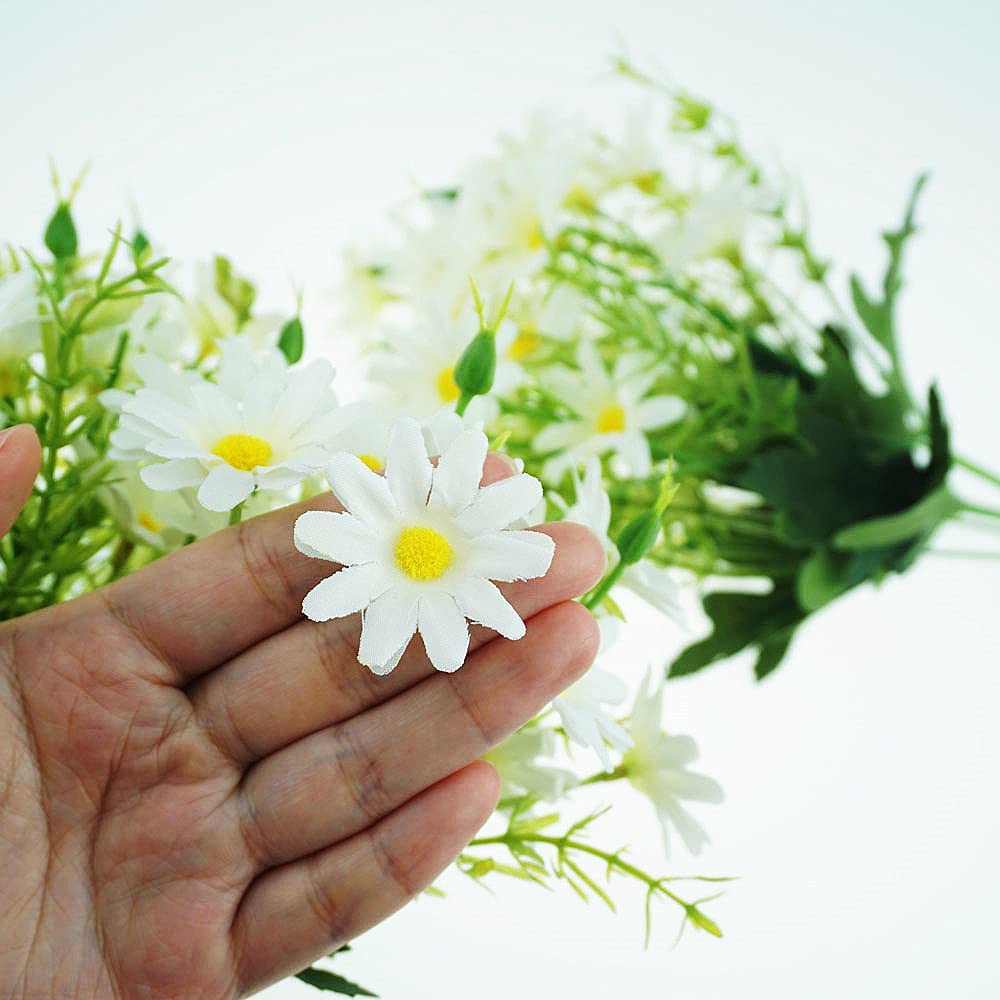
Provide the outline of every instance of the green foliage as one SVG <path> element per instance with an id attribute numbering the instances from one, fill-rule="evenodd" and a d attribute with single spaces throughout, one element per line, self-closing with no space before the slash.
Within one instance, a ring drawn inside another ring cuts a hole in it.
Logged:
<path id="1" fill-rule="evenodd" d="M 66 261 L 76 256 L 78 251 L 78 236 L 69 203 L 60 202 L 47 225 L 44 236 L 44 242 L 46 247 L 57 261 Z"/>
<path id="2" fill-rule="evenodd" d="M 301 359 L 304 349 L 304 329 L 300 318 L 296 316 L 285 323 L 280 331 L 277 345 L 289 363 L 294 364 Z"/>
<path id="3" fill-rule="evenodd" d="M 334 972 L 314 967 L 310 967 L 296 974 L 295 978 L 319 990 L 352 997 L 377 997 L 378 995 Z"/>

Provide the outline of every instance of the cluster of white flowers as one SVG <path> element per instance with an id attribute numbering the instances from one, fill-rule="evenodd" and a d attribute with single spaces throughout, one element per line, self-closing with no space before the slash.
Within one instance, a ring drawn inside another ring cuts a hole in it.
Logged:
<path id="1" fill-rule="evenodd" d="M 529 462 L 548 490 L 547 514 L 583 523 L 601 539 L 613 569 L 620 559 L 612 533 L 611 482 L 662 477 L 664 456 L 655 454 L 651 442 L 683 424 L 688 407 L 658 352 L 602 343 L 605 328 L 593 298 L 572 281 L 552 277 L 567 234 L 615 218 L 636 226 L 672 275 L 709 275 L 731 299 L 739 294 L 724 284 L 727 268 L 752 249 L 754 224 L 765 218 L 774 200 L 734 165 L 722 163 L 685 186 L 679 178 L 685 160 L 671 149 L 665 121 L 648 105 L 627 115 L 620 136 L 605 135 L 575 122 L 539 114 L 520 136 L 502 136 L 495 154 L 469 164 L 454 187 L 428 191 L 412 204 L 394 238 L 368 254 L 352 250 L 347 267 L 345 320 L 363 339 L 368 385 L 387 411 L 427 419 L 459 400 L 454 368 L 478 325 L 468 275 L 487 296 L 498 300 L 513 283 L 509 310 L 495 330 L 497 365 L 492 393 L 474 399 L 466 413 L 493 437 L 510 440 L 512 453 Z M 607 599 L 594 608 L 603 628 L 599 664 L 553 704 L 563 732 L 571 742 L 592 749 L 608 774 L 623 766 L 631 776 L 650 773 L 663 749 L 651 743 L 648 723 L 636 740 L 636 723 L 613 713 L 627 698 L 627 687 L 614 670 L 610 621 L 619 612 L 621 598 L 637 597 L 678 625 L 690 577 L 644 558 L 622 568 Z M 573 773 L 558 764 L 545 725 L 533 725 L 494 755 L 509 787 L 551 798 L 576 784 Z M 651 796 L 664 823 L 683 827 L 682 840 L 695 850 L 702 842 L 679 804 L 691 786 L 679 780 L 658 785 L 633 777 L 633 784 Z M 397 616 L 406 637 L 413 633 L 417 603 L 412 586 L 379 599 L 408 613 Z M 646 720 L 657 695 L 647 691 L 631 714 Z M 384 588 L 388 581 L 369 552 L 366 572 Z M 675 806 L 665 806 L 670 786 Z"/>

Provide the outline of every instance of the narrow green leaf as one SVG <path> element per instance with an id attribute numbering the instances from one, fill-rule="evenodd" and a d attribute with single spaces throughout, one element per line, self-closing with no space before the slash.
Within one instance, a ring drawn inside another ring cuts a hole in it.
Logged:
<path id="1" fill-rule="evenodd" d="M 331 992 L 351 997 L 361 996 L 366 997 L 377 997 L 378 995 L 343 977 L 330 971 L 311 967 L 296 974 L 295 978 L 320 990 Z"/>

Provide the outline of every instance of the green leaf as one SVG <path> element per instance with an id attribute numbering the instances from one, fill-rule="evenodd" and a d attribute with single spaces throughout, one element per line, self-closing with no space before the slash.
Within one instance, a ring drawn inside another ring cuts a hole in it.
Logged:
<path id="1" fill-rule="evenodd" d="M 250 318 L 253 305 L 256 298 L 256 289 L 252 282 L 236 273 L 230 261 L 224 256 L 218 255 L 214 257 L 215 288 L 219 295 L 230 305 L 236 315 L 238 327 L 244 325 Z"/>
<path id="2" fill-rule="evenodd" d="M 304 349 L 304 329 L 300 319 L 297 315 L 284 324 L 280 332 L 277 345 L 290 364 L 295 364 L 301 359 Z"/>
<path id="3" fill-rule="evenodd" d="M 296 974 L 296 978 L 320 990 L 331 992 L 351 997 L 361 996 L 368 997 L 377 997 L 378 995 L 343 977 L 330 971 L 314 967 L 310 967 Z"/>
<path id="4" fill-rule="evenodd" d="M 758 646 L 760 650 L 756 671 L 759 678 L 775 669 L 787 649 L 792 633 L 805 616 L 796 599 L 794 589 L 788 584 L 777 586 L 768 594 L 720 592 L 710 594 L 703 600 L 704 609 L 712 620 L 715 629 L 708 637 L 686 648 L 668 668 L 668 676 L 672 678 L 693 673 L 713 663 L 731 656 L 749 646 Z"/>
<path id="5" fill-rule="evenodd" d="M 915 211 L 922 190 L 928 179 L 928 175 L 922 174 L 916 180 L 906 206 L 904 217 L 899 229 L 882 233 L 889 250 L 889 262 L 883 278 L 881 299 L 874 298 L 867 293 L 859 277 L 853 274 L 850 279 L 850 289 L 855 310 L 865 327 L 878 342 L 888 350 L 893 360 L 897 360 L 897 350 L 894 319 L 895 302 L 902 287 L 901 273 L 904 251 L 908 240 L 917 230 L 915 223 Z"/>
<path id="6" fill-rule="evenodd" d="M 61 261 L 70 259 L 76 256 L 78 248 L 78 238 L 69 203 L 61 202 L 57 207 L 46 228 L 44 236 L 45 245 L 55 258 Z"/>
<path id="7" fill-rule="evenodd" d="M 962 509 L 962 505 L 943 484 L 906 510 L 895 514 L 876 518 L 847 527 L 836 534 L 834 544 L 841 549 L 867 549 L 893 545 L 910 540 L 932 531 Z"/>

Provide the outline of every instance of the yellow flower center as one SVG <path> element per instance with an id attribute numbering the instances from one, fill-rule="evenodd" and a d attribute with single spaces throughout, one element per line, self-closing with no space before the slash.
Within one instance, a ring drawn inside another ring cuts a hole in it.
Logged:
<path id="1" fill-rule="evenodd" d="M 509 358 L 514 361 L 518 361 L 535 352 L 541 344 L 540 338 L 532 327 L 525 326 L 521 328 L 507 352 Z"/>
<path id="2" fill-rule="evenodd" d="M 585 187 L 581 184 L 577 184 L 570 188 L 564 198 L 563 204 L 568 209 L 590 214 L 596 209 L 596 201 L 594 195 Z"/>
<path id="3" fill-rule="evenodd" d="M 357 456 L 369 469 L 376 473 L 381 472 L 385 464 L 377 457 L 368 453 L 360 453 Z"/>
<path id="4" fill-rule="evenodd" d="M 243 471 L 250 471 L 259 466 L 266 465 L 272 457 L 273 451 L 269 443 L 254 435 L 242 434 L 232 434 L 221 437 L 212 450 L 212 453 L 221 458 L 233 468 Z"/>
<path id="5" fill-rule="evenodd" d="M 540 218 L 536 216 L 526 217 L 520 226 L 519 241 L 523 247 L 529 251 L 535 251 L 543 248 L 545 240 Z"/>
<path id="6" fill-rule="evenodd" d="M 139 525 L 146 530 L 152 533 L 159 533 L 162 528 L 162 524 L 145 511 L 140 513 L 138 520 Z"/>
<path id="7" fill-rule="evenodd" d="M 415 580 L 424 581 L 434 580 L 442 576 L 454 559 L 454 550 L 447 540 L 438 532 L 426 527 L 411 526 L 404 528 L 400 534 L 395 547 L 395 560 L 397 565 L 406 575 Z"/>
<path id="8" fill-rule="evenodd" d="M 661 176 L 659 171 L 648 171 L 648 172 L 637 174 L 632 178 L 632 182 L 637 189 L 648 195 L 654 195 L 659 187 Z"/>
<path id="9" fill-rule="evenodd" d="M 460 391 L 454 379 L 454 367 L 448 367 L 441 370 L 437 376 L 436 381 L 436 387 L 439 395 L 442 401 L 448 403 L 457 401 L 460 395 Z"/>
<path id="10" fill-rule="evenodd" d="M 626 425 L 626 419 L 624 410 L 619 404 L 614 403 L 602 408 L 597 417 L 596 425 L 598 433 L 612 433 L 625 431 Z"/>

